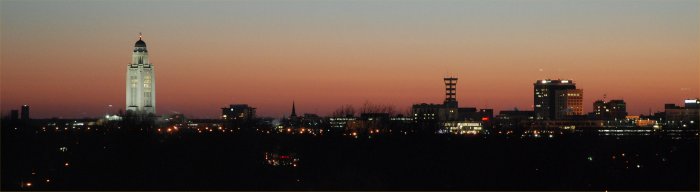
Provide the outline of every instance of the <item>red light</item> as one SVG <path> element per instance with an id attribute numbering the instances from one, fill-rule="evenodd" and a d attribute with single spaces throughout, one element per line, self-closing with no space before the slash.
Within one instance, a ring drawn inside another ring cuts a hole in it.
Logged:
<path id="1" fill-rule="evenodd" d="M 487 117 L 482 117 L 482 121 L 487 121 L 490 119 Z"/>

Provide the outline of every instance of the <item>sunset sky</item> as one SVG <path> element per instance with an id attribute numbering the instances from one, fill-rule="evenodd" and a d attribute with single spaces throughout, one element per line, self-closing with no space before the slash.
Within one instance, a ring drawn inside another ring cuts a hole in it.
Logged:
<path id="1" fill-rule="evenodd" d="M 647 1 L 615 0 L 589 0 L 397 1 L 116 1 L 2 1 L 0 5 L 1 31 L 1 107 L 3 116 L 25 104 L 31 105 L 32 118 L 62 117 L 66 118 L 95 117 L 124 108 L 126 66 L 131 60 L 132 49 L 140 31 L 148 47 L 150 60 L 155 66 L 158 114 L 179 112 L 193 118 L 212 118 L 220 115 L 222 106 L 241 103 L 253 105 L 261 116 L 281 117 L 290 113 L 292 101 L 296 101 L 297 113 L 315 113 L 325 115 L 342 105 L 350 104 L 358 106 L 367 101 L 380 104 L 390 104 L 404 112 L 414 103 L 441 103 L 444 98 L 444 75 L 459 76 L 457 95 L 461 107 L 492 108 L 496 110 L 532 110 L 534 81 L 538 79 L 573 79 L 584 92 L 584 112 L 590 112 L 594 101 L 606 94 L 608 99 L 624 99 L 631 114 L 663 110 L 663 103 L 681 103 L 685 98 L 698 97 L 700 84 L 700 1 L 651 0 Z"/>

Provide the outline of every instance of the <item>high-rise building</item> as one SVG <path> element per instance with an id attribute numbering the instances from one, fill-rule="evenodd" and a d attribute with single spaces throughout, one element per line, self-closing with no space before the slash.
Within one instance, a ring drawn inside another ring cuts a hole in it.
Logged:
<path id="1" fill-rule="evenodd" d="M 608 101 L 598 100 L 593 103 L 593 115 L 596 119 L 607 120 L 620 120 L 625 119 L 628 114 L 626 110 L 626 103 L 622 100 L 612 100 Z"/>
<path id="2" fill-rule="evenodd" d="M 30 118 L 29 105 L 22 105 L 21 109 L 21 113 L 20 117 L 22 121 L 28 121 Z"/>
<path id="3" fill-rule="evenodd" d="M 582 102 L 583 98 L 583 90 L 579 89 L 567 89 L 563 90 L 559 90 L 555 91 L 556 96 L 555 101 L 555 119 L 564 119 L 568 116 L 583 115 L 583 106 Z"/>
<path id="4" fill-rule="evenodd" d="M 139 35 L 139 39 L 135 44 L 132 55 L 132 63 L 127 65 L 126 84 L 126 110 L 141 114 L 156 113 L 156 103 L 154 66 L 148 61 L 148 53 L 145 42 L 142 39 L 141 35 Z"/>
<path id="5" fill-rule="evenodd" d="M 551 120 L 556 119 L 556 108 L 557 90 L 572 90 L 576 89 L 575 83 L 571 80 L 554 80 L 546 79 L 544 80 L 539 80 L 534 83 L 534 104 L 535 118 L 542 120 Z"/>

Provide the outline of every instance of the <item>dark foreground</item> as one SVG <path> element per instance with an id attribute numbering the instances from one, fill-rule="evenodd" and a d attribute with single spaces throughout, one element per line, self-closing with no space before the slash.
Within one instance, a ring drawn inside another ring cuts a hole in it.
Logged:
<path id="1" fill-rule="evenodd" d="M 674 140 L 652 137 L 632 137 L 626 138 L 567 136 L 533 139 L 494 137 L 432 136 L 388 136 L 359 139 L 337 136 L 307 136 L 236 134 L 220 135 L 205 135 L 185 134 L 164 136 L 155 134 L 97 133 L 12 134 L 4 131 L 2 135 L 2 190 L 273 190 L 690 190 L 697 191 L 700 181 L 698 164 L 699 148 L 697 139 Z M 265 159 L 265 153 L 290 154 L 299 159 L 296 166 L 272 166 Z"/>

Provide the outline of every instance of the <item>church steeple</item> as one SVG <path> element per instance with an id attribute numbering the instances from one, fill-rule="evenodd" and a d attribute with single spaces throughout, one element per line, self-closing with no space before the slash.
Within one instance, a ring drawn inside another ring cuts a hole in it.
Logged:
<path id="1" fill-rule="evenodd" d="M 295 107 L 295 103 L 293 100 L 292 111 L 290 117 L 294 117 L 293 118 L 297 117 Z"/>

